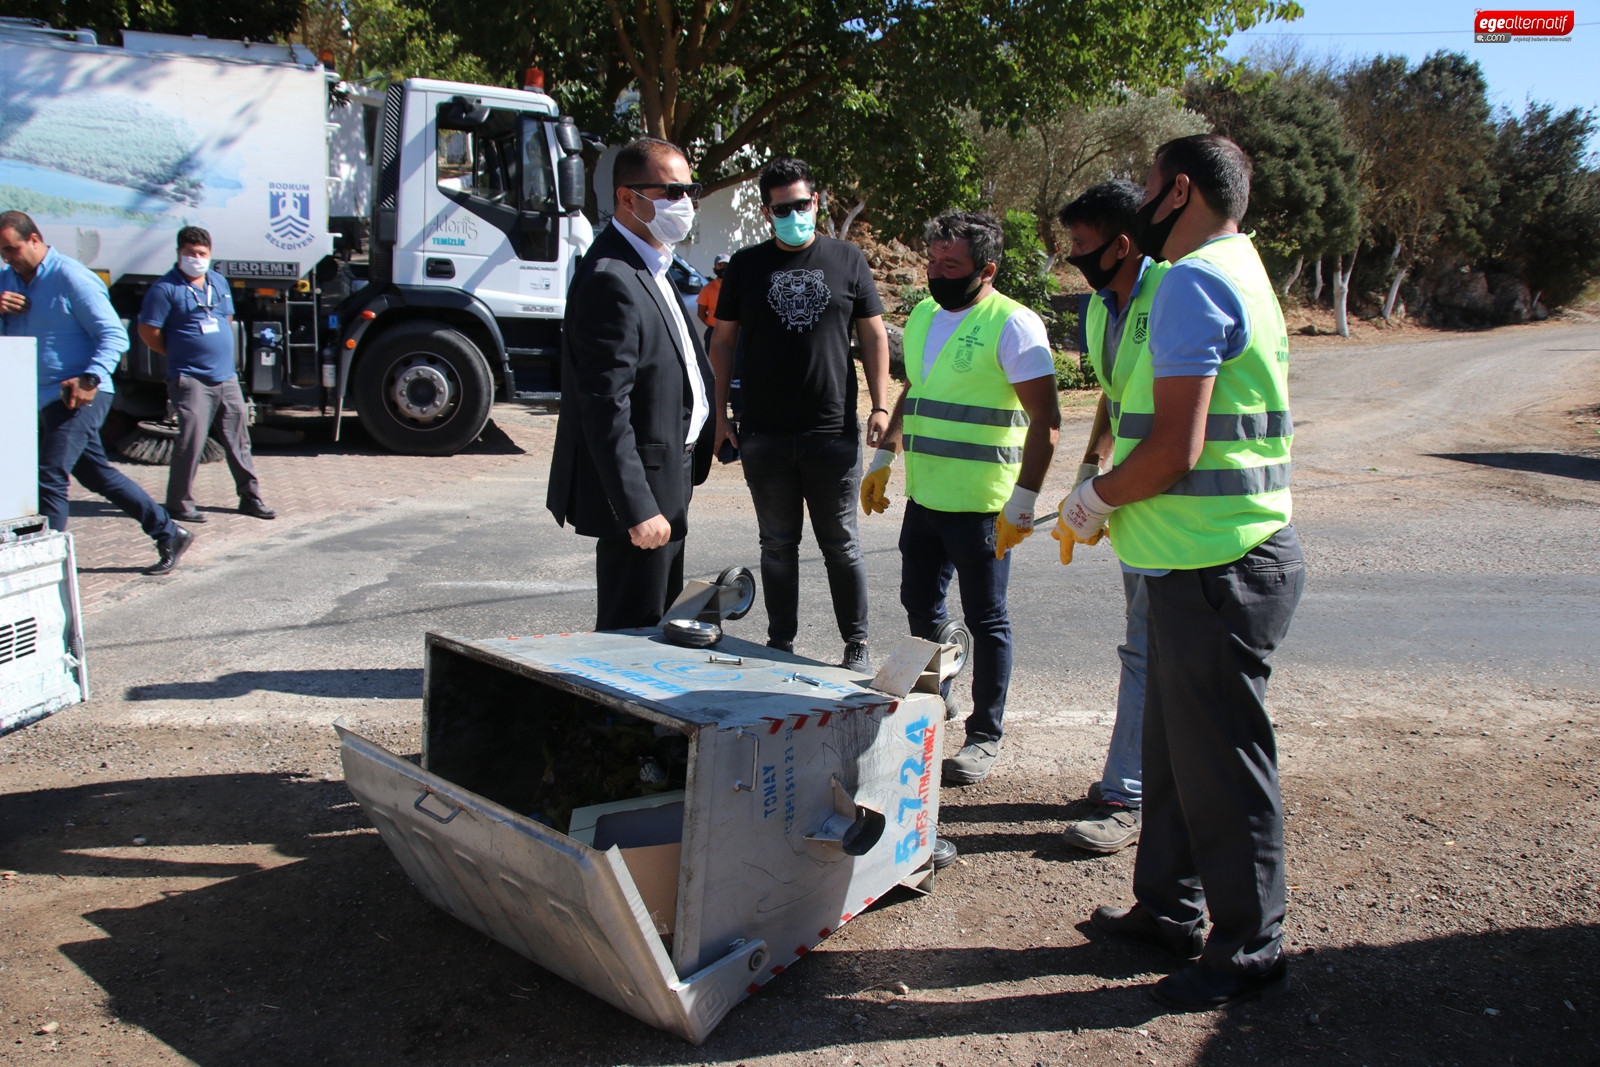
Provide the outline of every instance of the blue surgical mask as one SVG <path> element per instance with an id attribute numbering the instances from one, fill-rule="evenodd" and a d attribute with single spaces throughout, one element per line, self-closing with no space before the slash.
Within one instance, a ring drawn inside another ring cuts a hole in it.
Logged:
<path id="1" fill-rule="evenodd" d="M 778 240 L 790 246 L 802 246 L 812 239 L 815 231 L 815 209 L 805 211 L 793 210 L 786 216 L 773 218 L 773 223 Z"/>

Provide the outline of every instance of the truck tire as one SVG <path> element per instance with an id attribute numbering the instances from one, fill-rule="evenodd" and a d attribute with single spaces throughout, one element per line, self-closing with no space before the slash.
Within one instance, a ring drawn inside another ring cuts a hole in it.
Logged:
<path id="1" fill-rule="evenodd" d="M 403 322 L 384 332 L 361 355 L 355 374 L 354 400 L 362 425 L 378 444 L 395 453 L 415 455 L 453 455 L 477 439 L 488 420 L 494 392 L 492 375 L 482 352 L 466 335 L 436 320 Z"/>

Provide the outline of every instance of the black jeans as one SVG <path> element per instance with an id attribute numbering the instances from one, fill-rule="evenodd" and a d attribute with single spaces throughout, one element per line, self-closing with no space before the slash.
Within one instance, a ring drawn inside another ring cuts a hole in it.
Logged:
<path id="1" fill-rule="evenodd" d="M 1136 899 L 1172 933 L 1192 931 L 1209 907 L 1212 924 L 1203 954 L 1205 964 L 1224 973 L 1262 974 L 1277 962 L 1286 903 L 1282 812 L 1274 733 L 1265 705 L 1270 655 L 1285 638 L 1304 585 L 1305 567 L 1295 529 L 1290 525 L 1234 563 L 1148 578 L 1149 610 L 1148 684 L 1143 725 L 1143 822 L 1134 875 Z"/>
<path id="2" fill-rule="evenodd" d="M 799 567 L 798 556 L 806 510 L 823 556 L 838 627 L 844 642 L 866 642 L 868 633 L 868 600 L 866 567 L 860 546 L 857 521 L 861 452 L 856 436 L 814 436 L 749 433 L 740 437 L 740 455 L 758 521 L 761 555 L 760 567 L 771 641 L 793 642 L 798 630 Z"/>
<path id="3" fill-rule="evenodd" d="M 174 537 L 177 527 L 168 513 L 137 484 L 111 466 L 100 438 L 100 429 L 110 409 L 113 395 L 101 389 L 90 403 L 71 411 L 58 399 L 39 411 L 39 506 L 54 531 L 67 529 L 69 477 L 76 477 L 85 488 L 100 495 L 140 522 L 143 531 L 159 543 Z"/>
<path id="4" fill-rule="evenodd" d="M 971 687 L 974 707 L 965 724 L 968 741 L 999 740 L 1013 657 L 1011 630 L 1007 608 L 1007 592 L 1012 552 L 995 560 L 995 514 L 940 512 L 908 499 L 899 542 L 902 559 L 901 601 L 913 636 L 930 640 L 947 618 L 946 599 L 951 578 L 958 575 L 964 622 L 973 635 Z"/>

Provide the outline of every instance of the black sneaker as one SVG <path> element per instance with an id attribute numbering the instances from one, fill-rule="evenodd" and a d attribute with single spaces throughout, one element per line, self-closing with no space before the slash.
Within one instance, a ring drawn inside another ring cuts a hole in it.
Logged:
<path id="1" fill-rule="evenodd" d="M 841 665 L 845 669 L 856 673 L 870 676 L 874 673 L 872 664 L 865 642 L 850 641 L 846 644 L 843 655 Z"/>
<path id="2" fill-rule="evenodd" d="M 1186 935 L 1162 930 L 1157 920 L 1140 905 L 1136 904 L 1131 908 L 1125 909 L 1103 906 L 1096 909 L 1090 921 L 1093 928 L 1115 939 L 1151 947 L 1186 960 L 1196 960 L 1200 957 L 1204 943 L 1204 936 L 1197 927 Z"/>
<path id="3" fill-rule="evenodd" d="M 195 539 L 196 535 L 180 526 L 172 537 L 164 541 L 157 542 L 159 562 L 141 572 L 145 575 L 158 576 L 169 574 L 175 570 L 181 558 Z"/>
<path id="4" fill-rule="evenodd" d="M 1188 1012 L 1206 1011 L 1253 999 L 1281 994 L 1288 988 L 1287 961 L 1282 955 L 1268 972 L 1257 975 L 1237 975 L 1218 972 L 1203 963 L 1197 963 L 1159 980 L 1151 989 L 1151 995 L 1160 1003 L 1176 1010 Z"/>
<path id="5" fill-rule="evenodd" d="M 794 653 L 794 645 L 793 641 L 779 641 L 774 639 L 770 639 L 766 642 L 766 646 L 781 652 L 792 654 Z"/>

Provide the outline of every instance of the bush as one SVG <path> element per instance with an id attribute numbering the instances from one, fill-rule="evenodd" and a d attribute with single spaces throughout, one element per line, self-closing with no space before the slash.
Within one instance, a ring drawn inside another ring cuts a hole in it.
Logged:
<path id="1" fill-rule="evenodd" d="M 1057 350 L 1052 353 L 1058 390 L 1098 389 L 1100 385 L 1091 364 L 1077 353 Z"/>
<path id="2" fill-rule="evenodd" d="M 1048 326 L 1054 314 L 1050 306 L 1050 297 L 1059 291 L 1059 285 L 1047 270 L 1048 257 L 1038 235 L 1036 216 L 1029 212 L 1009 210 L 1003 220 L 1004 246 L 1001 263 L 995 279 L 995 289 L 1024 304 L 1044 317 Z"/>

